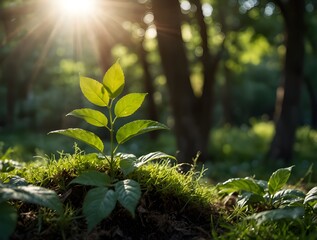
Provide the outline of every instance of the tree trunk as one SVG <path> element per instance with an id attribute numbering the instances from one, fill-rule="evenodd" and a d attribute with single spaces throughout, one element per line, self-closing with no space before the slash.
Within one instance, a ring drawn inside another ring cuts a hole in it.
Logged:
<path id="1" fill-rule="evenodd" d="M 222 48 L 216 56 L 212 56 L 209 49 L 208 38 L 208 31 L 207 27 L 202 10 L 201 0 L 191 0 L 197 6 L 197 11 L 195 15 L 197 20 L 200 31 L 199 30 L 202 44 L 203 53 L 201 61 L 202 61 L 204 77 L 204 82 L 201 96 L 198 100 L 196 108 L 195 106 L 196 111 L 194 114 L 199 131 L 201 140 L 201 157 L 203 161 L 207 158 L 208 142 L 212 119 L 213 99 L 213 94 L 215 82 L 215 75 L 222 53 Z"/>
<path id="2" fill-rule="evenodd" d="M 311 125 L 315 130 L 317 127 L 317 99 L 315 91 L 313 87 L 313 85 L 309 78 L 310 77 L 304 77 L 304 80 L 308 94 L 310 102 L 311 112 Z"/>
<path id="3" fill-rule="evenodd" d="M 192 158 L 196 156 L 197 152 L 204 150 L 204 145 L 201 133 L 195 115 L 197 112 L 197 100 L 190 85 L 189 64 L 186 55 L 181 33 L 181 14 L 178 0 L 152 0 L 154 17 L 157 30 L 157 36 L 160 55 L 168 86 L 170 100 L 173 112 L 174 120 L 174 128 L 179 152 L 177 156 L 179 162 L 186 163 L 190 163 Z"/>
<path id="4" fill-rule="evenodd" d="M 6 70 L 4 74 L 6 79 L 7 90 L 7 94 L 6 99 L 7 100 L 6 107 L 6 116 L 5 125 L 12 126 L 13 126 L 14 122 L 15 109 L 16 99 L 16 84 L 17 76 L 16 71 L 17 73 L 17 67 L 15 63 L 10 61 L 10 62 L 6 64 Z"/>
<path id="5" fill-rule="evenodd" d="M 284 163 L 289 163 L 292 158 L 293 145 L 295 140 L 295 135 L 298 122 L 299 109 L 301 85 L 303 80 L 304 52 L 304 19 L 305 5 L 304 1 L 292 0 L 285 2 L 277 0 L 275 1 L 280 8 L 285 22 L 286 34 L 286 51 L 284 71 L 284 77 L 281 86 L 277 95 L 276 122 L 276 132 L 272 142 L 269 154 L 270 159 L 278 160 L 279 159 L 284 161 Z"/>
<path id="6" fill-rule="evenodd" d="M 231 84 L 232 86 L 231 79 L 231 73 L 229 68 L 224 64 L 223 70 L 224 72 L 224 83 L 222 89 L 222 98 L 223 116 L 223 123 L 225 124 L 229 123 L 229 124 L 233 122 L 233 112 L 231 104 L 232 101 L 231 96 Z"/>
<path id="7" fill-rule="evenodd" d="M 144 82 L 145 90 L 148 94 L 148 115 L 149 119 L 157 121 L 159 121 L 158 113 L 154 99 L 154 93 L 155 91 L 153 83 L 153 79 L 150 72 L 149 65 L 149 64 L 146 58 L 147 55 L 147 51 L 143 48 L 144 37 L 140 43 L 140 45 L 138 54 L 142 66 L 144 78 Z M 149 134 L 152 139 L 156 139 L 158 135 L 158 131 L 154 131 Z"/>

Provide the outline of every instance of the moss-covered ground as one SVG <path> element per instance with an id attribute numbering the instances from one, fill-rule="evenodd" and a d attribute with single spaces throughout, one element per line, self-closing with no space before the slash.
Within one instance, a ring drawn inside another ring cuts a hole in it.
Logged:
<path id="1" fill-rule="evenodd" d="M 225 197 L 219 195 L 216 186 L 210 183 L 204 176 L 204 171 L 198 170 L 194 167 L 186 174 L 180 173 L 178 165 L 165 161 L 161 162 L 149 163 L 138 169 L 128 176 L 141 184 L 142 195 L 133 218 L 128 211 L 118 204 L 112 214 L 95 227 L 92 231 L 88 233 L 86 221 L 82 212 L 82 204 L 89 187 L 69 183 L 82 172 L 89 170 L 97 170 L 101 172 L 107 172 L 108 168 L 107 162 L 97 158 L 92 154 L 86 154 L 77 149 L 74 154 L 62 154 L 57 158 L 44 158 L 38 161 L 25 164 L 8 173 L 1 173 L 1 181 L 6 182 L 13 176 L 17 175 L 24 178 L 28 183 L 54 190 L 58 195 L 64 206 L 65 212 L 61 217 L 49 209 L 19 201 L 9 202 L 18 209 L 18 223 L 11 239 L 144 239 L 280 239 L 314 239 L 317 233 L 316 221 L 317 215 L 310 215 L 302 219 L 289 221 L 269 222 L 261 225 L 246 219 L 256 210 L 251 208 L 241 208 L 236 205 L 237 197 L 233 195 Z M 121 178 L 120 173 L 117 178 Z"/>

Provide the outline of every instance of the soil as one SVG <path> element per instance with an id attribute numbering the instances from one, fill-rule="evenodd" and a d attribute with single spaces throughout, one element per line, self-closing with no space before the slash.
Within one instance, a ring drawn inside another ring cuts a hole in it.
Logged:
<path id="1" fill-rule="evenodd" d="M 124 209 L 118 204 L 112 214 L 89 233 L 87 231 L 87 226 L 83 218 L 74 219 L 65 227 L 61 230 L 62 225 L 58 226 L 54 223 L 45 222 L 45 219 L 41 219 L 39 214 L 33 214 L 29 205 L 20 207 L 20 215 L 17 228 L 11 240 L 22 240 L 20 239 L 35 240 L 43 239 L 47 240 L 70 239 L 81 239 L 94 240 L 98 239 L 127 240 L 135 240 L 133 239 L 144 240 L 149 239 L 154 240 L 158 239 L 179 240 L 191 239 L 195 240 L 211 239 L 210 223 L 211 217 L 217 218 L 212 206 L 204 206 L 198 203 L 185 202 L 184 200 L 171 195 L 162 195 L 154 190 L 151 192 L 144 192 L 136 211 L 135 219 Z M 82 202 L 83 191 L 77 191 L 69 197 L 71 204 L 77 208 Z M 78 215 L 82 215 L 79 211 Z"/>

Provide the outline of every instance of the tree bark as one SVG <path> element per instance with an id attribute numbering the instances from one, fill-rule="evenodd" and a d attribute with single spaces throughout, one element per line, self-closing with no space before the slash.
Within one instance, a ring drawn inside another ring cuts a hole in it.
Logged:
<path id="1" fill-rule="evenodd" d="M 212 122 L 213 96 L 213 91 L 216 71 L 223 52 L 223 46 L 216 56 L 212 56 L 209 50 L 207 28 L 201 8 L 201 2 L 198 0 L 191 0 L 197 7 L 196 17 L 200 31 L 203 53 L 201 60 L 203 65 L 204 81 L 201 97 L 195 97 L 190 81 L 189 66 L 181 33 L 181 20 L 182 18 L 180 8 L 179 1 L 175 0 L 154 0 L 152 1 L 160 55 L 167 82 L 174 119 L 175 126 L 174 127 L 179 152 L 177 157 L 180 162 L 189 163 L 199 154 L 198 160 L 205 161 L 208 155 L 208 143 L 210 130 Z"/>
<path id="2" fill-rule="evenodd" d="M 197 6 L 197 11 L 195 15 L 197 20 L 200 31 L 199 30 L 202 44 L 201 45 L 203 50 L 202 59 L 201 59 L 203 67 L 204 81 L 201 97 L 197 101 L 196 111 L 194 115 L 198 126 L 201 140 L 200 144 L 201 150 L 201 157 L 204 161 L 207 157 L 209 135 L 211 126 L 212 118 L 213 100 L 213 94 L 215 82 L 215 75 L 219 62 L 221 58 L 221 51 L 215 56 L 211 55 L 208 44 L 208 31 L 207 26 L 204 19 L 201 2 L 200 0 L 191 0 Z"/>
<path id="3" fill-rule="evenodd" d="M 232 101 L 231 94 L 232 96 L 231 89 L 231 84 L 232 86 L 231 79 L 231 73 L 229 68 L 224 64 L 223 68 L 224 74 L 224 83 L 222 89 L 222 97 L 223 117 L 223 123 L 226 124 L 231 124 L 233 121 L 233 111 L 231 103 Z"/>
<path id="4" fill-rule="evenodd" d="M 312 81 L 311 83 L 309 76 L 305 77 L 304 76 L 304 80 L 308 94 L 310 102 L 311 112 L 311 124 L 312 128 L 316 129 L 317 127 L 317 99 L 315 91 L 313 87 Z"/>
<path id="5" fill-rule="evenodd" d="M 304 19 L 305 5 L 304 1 L 292 0 L 286 1 L 275 1 L 280 8 L 284 19 L 285 25 L 286 50 L 284 70 L 284 75 L 281 86 L 278 90 L 276 112 L 276 132 L 272 142 L 269 154 L 270 159 L 277 160 L 281 160 L 288 164 L 292 158 L 293 146 L 295 139 L 295 135 L 298 122 L 299 109 L 301 85 L 303 80 L 304 58 L 304 26 L 305 28 Z"/>
<path id="6" fill-rule="evenodd" d="M 190 163 L 192 158 L 196 156 L 197 152 L 202 151 L 202 141 L 195 117 L 197 101 L 191 88 L 189 72 L 189 64 L 186 55 L 181 33 L 181 14 L 178 0 L 152 0 L 154 17 L 157 30 L 157 36 L 161 60 L 167 81 L 169 93 L 174 119 L 174 129 L 179 152 L 177 156 L 179 162 L 186 163 Z"/>
<path id="7" fill-rule="evenodd" d="M 145 90 L 148 94 L 148 118 L 157 121 L 159 121 L 159 119 L 156 105 L 154 99 L 154 95 L 155 89 L 153 83 L 153 79 L 151 73 L 150 74 L 149 64 L 146 58 L 147 56 L 147 52 L 144 48 L 143 45 L 144 39 L 143 37 L 140 43 L 139 51 L 138 53 L 140 61 L 142 66 L 144 78 L 144 84 Z M 158 135 L 158 131 L 154 131 L 149 134 L 152 139 L 156 139 Z"/>

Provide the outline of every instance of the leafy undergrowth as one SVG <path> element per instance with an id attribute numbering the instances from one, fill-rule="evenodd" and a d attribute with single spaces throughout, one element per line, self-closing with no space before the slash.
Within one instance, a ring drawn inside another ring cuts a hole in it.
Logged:
<path id="1" fill-rule="evenodd" d="M 201 174 L 192 171 L 185 175 L 178 172 L 178 167 L 166 161 L 159 163 L 150 163 L 139 168 L 128 176 L 141 184 L 142 196 L 136 209 L 134 219 L 129 212 L 118 203 L 114 211 L 91 231 L 87 230 L 87 224 L 82 212 L 83 200 L 90 187 L 73 184 L 69 184 L 75 177 L 88 170 L 96 170 L 104 173 L 109 169 L 107 161 L 100 161 L 95 154 L 84 154 L 77 149 L 74 155 L 65 154 L 58 160 L 47 160 L 45 165 L 42 161 L 26 165 L 8 173 L 1 173 L 1 180 L 5 182 L 17 175 L 25 179 L 28 183 L 54 190 L 60 198 L 64 206 L 64 213 L 60 216 L 50 209 L 19 201 L 10 202 L 18 211 L 18 223 L 11 239 L 193 239 L 197 238 L 206 239 L 211 239 L 210 223 L 211 218 L 217 222 L 220 215 L 214 205 L 218 198 L 215 187 L 208 186 L 201 182 Z"/>
<path id="2" fill-rule="evenodd" d="M 118 203 L 111 214 L 90 231 L 82 211 L 84 198 L 91 187 L 69 183 L 84 172 L 94 170 L 101 172 L 107 172 L 109 168 L 107 161 L 98 159 L 95 154 L 85 154 L 75 147 L 75 154 L 62 154 L 59 160 L 47 159 L 21 166 L 8 162 L 2 165 L 2 170 L 11 166 L 14 170 L 6 173 L 2 171 L 0 180 L 5 183 L 14 176 L 20 176 L 21 181 L 55 191 L 64 206 L 64 213 L 59 215 L 50 208 L 15 200 L 8 202 L 18 211 L 18 223 L 10 239 L 182 239 L 314 239 L 317 233 L 317 216 L 316 212 L 317 188 L 302 190 L 286 184 L 293 167 L 276 170 L 267 181 L 250 178 L 235 178 L 214 186 L 204 182 L 203 172 L 197 172 L 193 169 L 186 174 L 179 173 L 178 166 L 166 160 L 161 162 L 145 164 L 130 174 L 129 178 L 135 180 L 140 184 L 142 192 L 141 198 L 135 210 L 135 217 Z M 125 176 L 118 174 L 118 181 Z M 115 168 L 120 172 L 119 166 Z"/>

